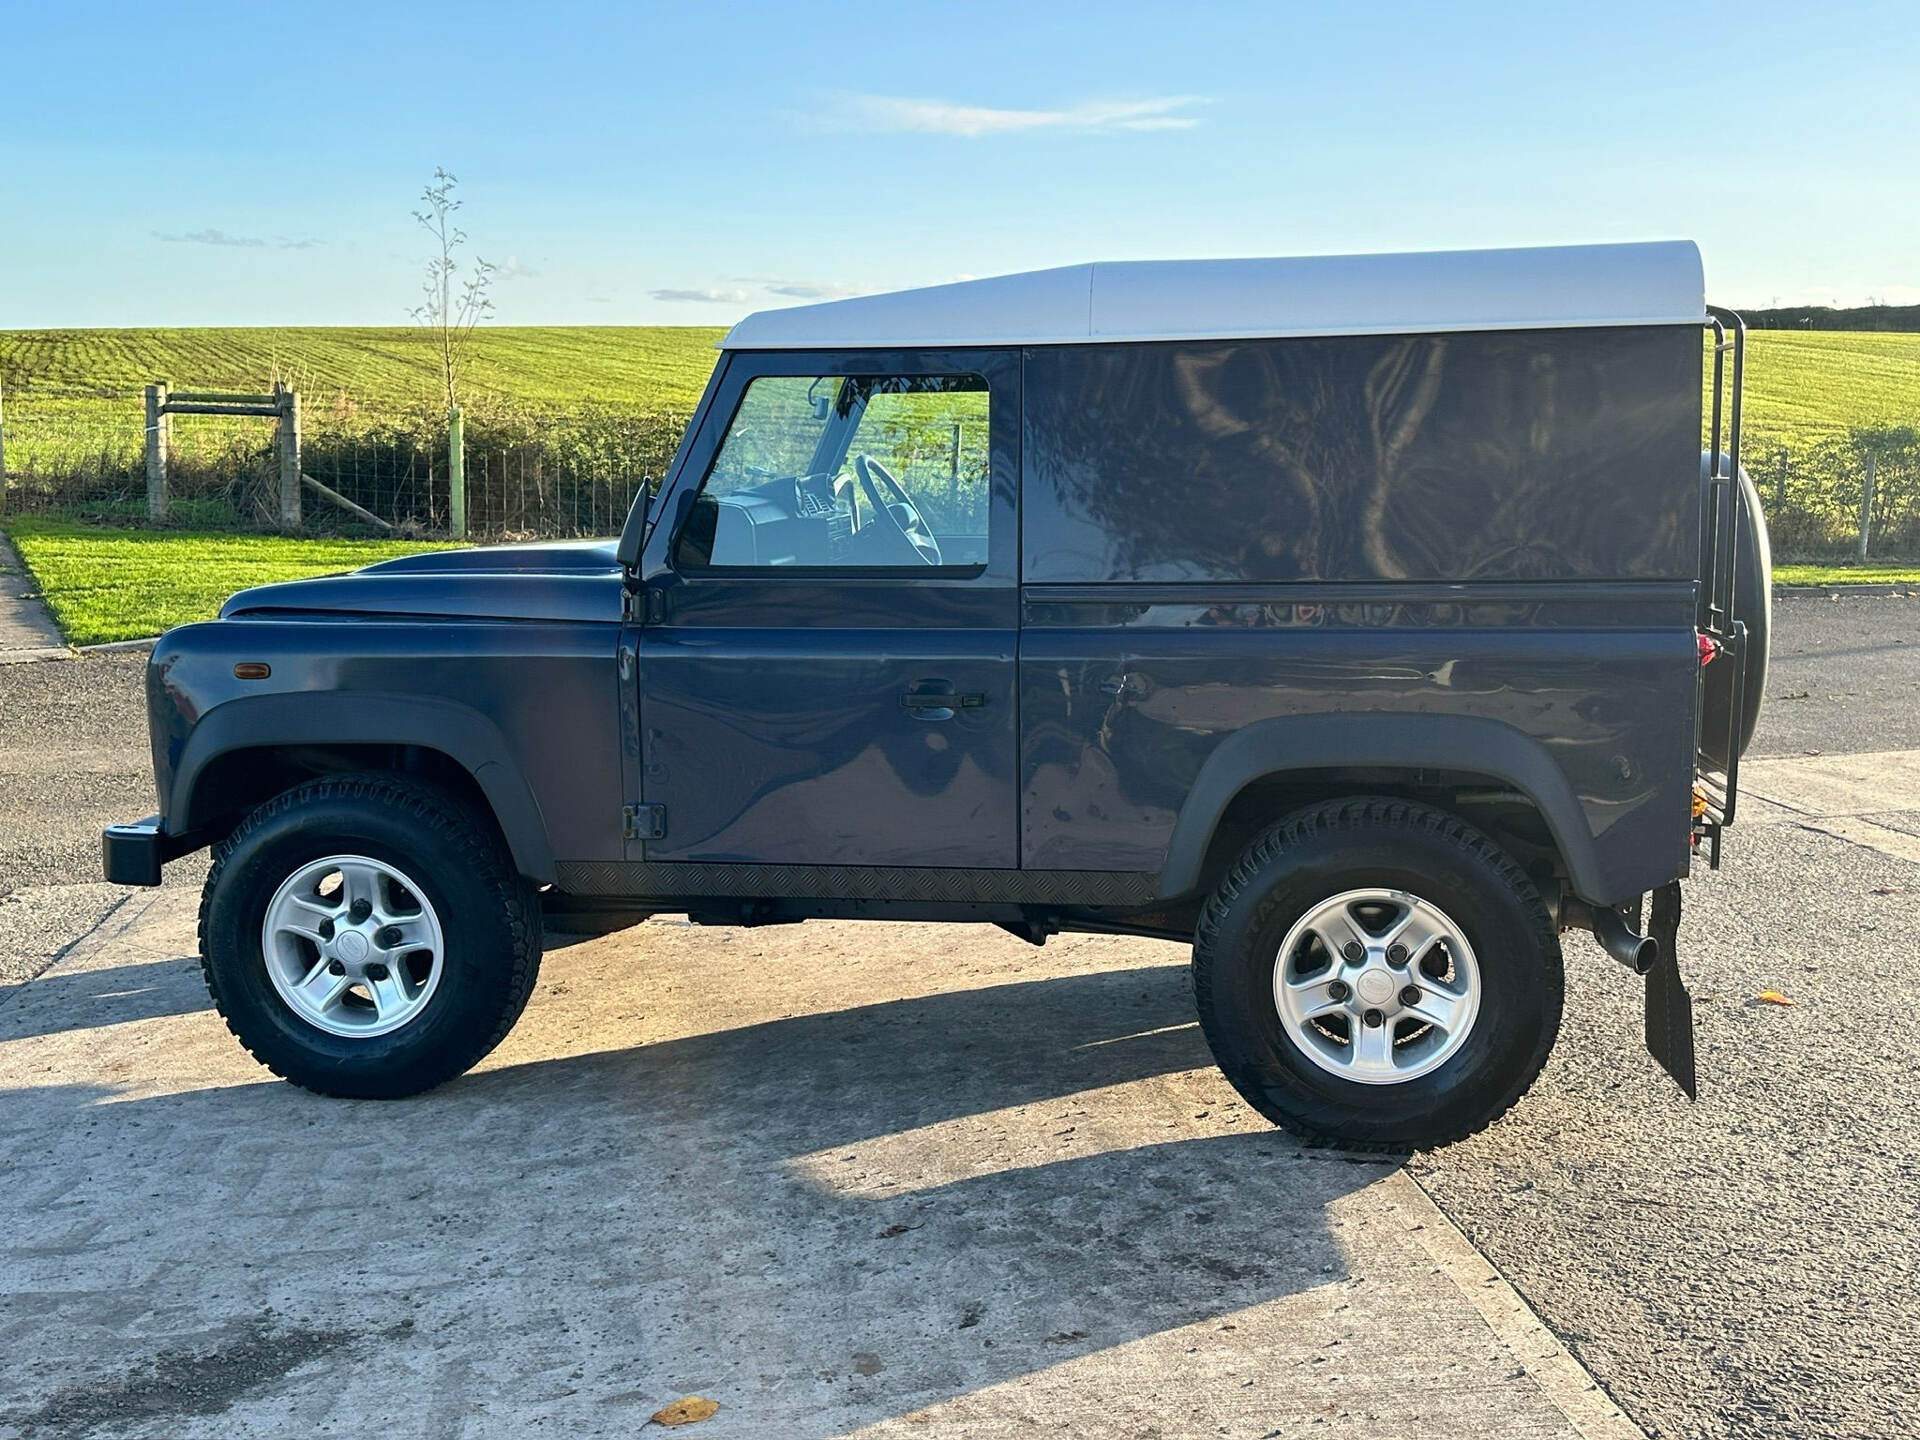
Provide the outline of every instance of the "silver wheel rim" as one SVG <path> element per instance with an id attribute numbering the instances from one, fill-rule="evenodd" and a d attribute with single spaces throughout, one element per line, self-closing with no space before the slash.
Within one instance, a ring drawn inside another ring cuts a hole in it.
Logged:
<path id="1" fill-rule="evenodd" d="M 383 861 L 356 855 L 334 855 L 302 865 L 279 886 L 266 908 L 261 946 L 269 977 L 278 995 L 302 1020 L 332 1035 L 365 1039 L 394 1032 L 418 1018 L 433 997 L 444 971 L 445 941 L 436 913 L 421 887 L 403 871 Z"/>
<path id="2" fill-rule="evenodd" d="M 1437 906 L 1408 892 L 1373 887 L 1342 892 L 1314 906 L 1291 927 L 1276 958 L 1273 979 L 1274 1001 L 1287 1036 L 1315 1066 L 1346 1080 L 1376 1085 L 1404 1083 L 1435 1071 L 1455 1055 L 1471 1033 L 1480 1006 L 1481 978 L 1474 953 L 1462 930 Z"/>

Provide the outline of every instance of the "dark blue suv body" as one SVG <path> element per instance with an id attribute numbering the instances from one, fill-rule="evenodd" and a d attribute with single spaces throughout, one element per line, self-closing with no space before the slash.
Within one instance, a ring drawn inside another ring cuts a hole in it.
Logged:
<path id="1" fill-rule="evenodd" d="M 160 815 L 107 835 L 109 878 L 156 884 L 165 858 L 217 842 L 206 925 L 208 979 L 242 1039 L 281 1074 L 330 1093 L 405 1094 L 455 1074 L 490 1048 L 525 1001 L 546 923 L 610 928 L 662 910 L 739 925 L 834 917 L 989 920 L 1033 941 L 1076 928 L 1193 939 L 1200 1015 L 1225 1072 L 1259 1109 L 1307 1134 L 1357 1145 L 1419 1145 L 1470 1132 L 1508 1107 L 1540 1069 L 1560 1019 L 1560 929 L 1585 928 L 1650 980 L 1650 1040 L 1690 1085 L 1690 1033 L 1673 953 L 1680 879 L 1700 845 L 1717 857 L 1765 661 L 1766 541 L 1749 487 L 1721 443 L 1723 393 L 1737 446 L 1738 383 L 1715 350 L 1711 450 L 1703 465 L 1703 330 L 1736 344 L 1703 306 L 1692 246 L 1087 268 L 754 316 L 731 336 L 670 471 L 618 541 L 436 553 L 235 596 L 218 620 L 164 636 L 149 672 Z M 1648 894 L 1656 933 L 1635 933 Z"/>

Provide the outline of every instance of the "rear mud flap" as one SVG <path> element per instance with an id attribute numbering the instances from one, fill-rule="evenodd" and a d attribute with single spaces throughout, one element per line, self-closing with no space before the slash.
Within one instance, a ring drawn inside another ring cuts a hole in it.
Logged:
<path id="1" fill-rule="evenodd" d="M 1676 880 L 1653 891 L 1647 934 L 1659 943 L 1659 958 L 1645 977 L 1645 1043 L 1651 1055 L 1690 1099 L 1698 1098 L 1692 998 L 1681 976 L 1677 961 L 1677 938 L 1681 915 L 1681 886 Z"/>

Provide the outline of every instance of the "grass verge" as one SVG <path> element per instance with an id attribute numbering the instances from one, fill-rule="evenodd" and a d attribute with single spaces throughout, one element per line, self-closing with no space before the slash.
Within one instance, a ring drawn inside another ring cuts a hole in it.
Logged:
<path id="1" fill-rule="evenodd" d="M 1787 564 L 1774 566 L 1773 579 L 1776 584 L 1795 586 L 1859 584 L 1920 584 L 1920 562 L 1890 562 L 1882 564 Z"/>
<path id="2" fill-rule="evenodd" d="M 445 542 L 291 538 L 278 536 L 103 528 L 69 520 L 20 515 L 1 520 L 70 644 L 83 645 L 152 636 L 174 625 L 213 618 L 229 594 L 251 586 L 341 572 L 397 556 L 450 547 Z"/>
<path id="3" fill-rule="evenodd" d="M 51 517 L 17 516 L 3 522 L 70 644 L 83 645 L 152 636 L 172 626 L 213 617 L 229 594 L 247 587 L 350 570 L 388 558 L 451 546 L 446 541 L 318 539 L 146 529 L 116 529 Z M 1781 585 L 1920 584 L 1920 562 L 1863 565 L 1791 564 L 1775 566 L 1774 581 Z"/>

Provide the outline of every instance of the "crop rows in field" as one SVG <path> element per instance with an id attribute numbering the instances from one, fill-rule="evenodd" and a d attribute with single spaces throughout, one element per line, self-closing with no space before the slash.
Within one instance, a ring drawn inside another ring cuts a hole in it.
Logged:
<path id="1" fill-rule="evenodd" d="M 429 332 L 419 327 L 0 331 L 0 383 L 5 385 L 7 448 L 18 508 L 137 513 L 143 504 L 141 385 L 163 379 L 178 388 L 257 390 L 283 379 L 303 395 L 308 473 L 384 516 L 435 529 L 446 516 L 445 438 L 437 360 Z M 466 364 L 469 509 L 506 533 L 597 533 L 662 472 L 715 359 L 718 329 L 683 327 L 489 327 L 474 333 Z M 1766 330 L 1749 334 L 1744 455 L 1769 494 L 1778 539 L 1789 549 L 1817 555 L 1845 544 L 1857 517 L 1863 461 L 1870 450 L 1880 466 L 1876 544 L 1920 545 L 1920 475 L 1914 442 L 1890 432 L 1920 427 L 1920 333 Z M 205 505 L 210 523 L 257 523 L 272 480 L 269 422 L 195 417 L 174 424 L 172 486 L 180 501 Z"/>
<path id="2" fill-rule="evenodd" d="M 254 328 L 0 331 L 0 385 L 4 385 L 9 469 L 46 504 L 93 500 L 135 489 L 144 441 L 141 387 L 158 380 L 180 389 L 263 391 L 280 379 L 300 392 L 310 453 L 316 460 L 326 443 L 355 445 L 375 436 L 392 451 L 445 447 L 438 357 L 429 332 L 421 327 Z M 703 327 L 489 327 L 473 333 L 464 357 L 462 392 L 477 439 L 515 416 L 550 429 L 558 422 L 574 441 L 591 421 L 557 418 L 567 411 L 612 416 L 604 427 L 616 444 L 629 419 L 684 416 L 697 398 L 713 365 L 719 329 Z M 240 474 L 263 468 L 273 429 L 268 421 L 196 416 L 174 421 L 170 454 L 203 475 Z"/>
<path id="3" fill-rule="evenodd" d="M 19 426 L 34 412 L 116 432 L 138 425 L 137 391 L 157 379 L 182 388 L 263 389 L 280 378 L 302 392 L 310 425 L 323 426 L 352 419 L 393 418 L 433 406 L 438 390 L 437 362 L 428 332 L 416 326 L 0 331 L 0 375 Z M 712 367 L 719 330 L 705 327 L 495 327 L 474 332 L 467 361 L 465 391 L 476 402 L 535 412 L 589 406 L 641 412 L 686 412 L 697 397 Z M 1920 333 L 1755 331 L 1750 335 L 1747 392 L 1748 433 L 1756 439 L 1797 446 L 1859 426 L 1920 424 Z"/>
<path id="4" fill-rule="evenodd" d="M 1920 426 L 1920 333 L 1755 331 L 1749 333 L 1745 380 L 1746 434 L 1754 443 L 1787 445 L 1796 449 L 1858 428 Z"/>
<path id="5" fill-rule="evenodd" d="M 352 406 L 392 412 L 432 403 L 439 390 L 438 360 L 428 331 L 418 327 L 264 327 L 242 328 L 0 331 L 0 380 L 14 399 L 72 403 L 122 397 L 155 380 L 190 389 L 263 390 L 278 378 L 300 390 L 310 405 L 327 406 L 342 397 Z M 624 409 L 685 410 L 696 399 L 712 367 L 721 330 L 705 327 L 491 327 L 474 332 L 466 356 L 464 389 L 472 396 L 539 410 L 591 403 Z"/>

